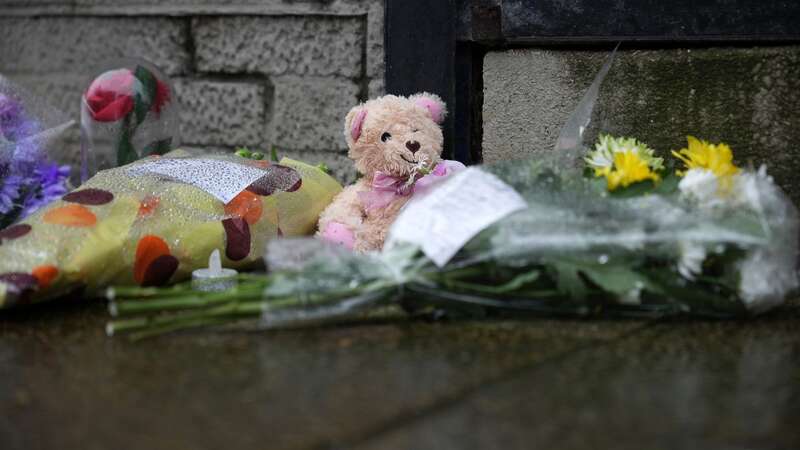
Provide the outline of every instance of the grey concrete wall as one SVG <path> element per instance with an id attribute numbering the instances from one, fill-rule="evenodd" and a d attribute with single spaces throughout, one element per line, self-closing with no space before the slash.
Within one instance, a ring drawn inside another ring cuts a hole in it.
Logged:
<path id="1" fill-rule="evenodd" d="M 181 134 L 183 146 L 227 151 L 242 145 L 265 150 L 275 145 L 281 153 L 316 163 L 325 161 L 344 182 L 354 177 L 341 130 L 347 109 L 363 100 L 383 93 L 383 0 L 168 0 L 69 0 L 23 1 L 7 0 L 0 3 L 0 72 L 35 92 L 46 95 L 53 104 L 78 119 L 80 95 L 100 67 L 117 58 L 138 57 L 151 61 L 172 77 L 181 105 Z M 65 151 L 78 153 L 77 132 Z"/>
<path id="2" fill-rule="evenodd" d="M 637 137 L 662 153 L 685 146 L 685 135 L 690 134 L 712 141 L 723 141 L 731 145 L 740 165 L 767 163 L 777 182 L 800 204 L 800 150 L 800 46 L 777 46 L 773 47 L 686 49 L 621 51 L 603 86 L 593 122 L 588 132 L 591 145 L 598 131 Z M 484 60 L 484 134 L 483 149 L 485 161 L 524 157 L 552 150 L 561 127 L 580 99 L 608 55 L 608 51 L 581 51 L 527 49 L 490 52 Z"/>

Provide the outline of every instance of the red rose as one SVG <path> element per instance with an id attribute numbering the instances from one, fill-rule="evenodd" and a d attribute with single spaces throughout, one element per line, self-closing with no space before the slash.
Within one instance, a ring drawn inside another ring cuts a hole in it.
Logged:
<path id="1" fill-rule="evenodd" d="M 120 69 L 104 73 L 93 81 L 84 96 L 91 115 L 94 120 L 100 122 L 114 122 L 126 116 L 134 107 L 134 100 L 132 95 L 135 78 L 129 69 Z"/>
<path id="2" fill-rule="evenodd" d="M 151 108 L 156 114 L 160 114 L 163 107 L 170 101 L 171 95 L 170 90 L 168 85 L 160 80 L 156 80 L 156 94 L 153 102 Z"/>

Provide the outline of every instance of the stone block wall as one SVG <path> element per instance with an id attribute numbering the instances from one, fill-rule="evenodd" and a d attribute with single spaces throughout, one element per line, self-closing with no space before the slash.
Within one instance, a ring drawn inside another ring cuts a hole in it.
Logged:
<path id="1" fill-rule="evenodd" d="M 349 108 L 369 97 L 384 93 L 383 32 L 383 0 L 125 0 L 56 0 L 40 1 L 6 0 L 0 3 L 0 72 L 34 92 L 47 96 L 52 104 L 78 119 L 80 96 L 98 70 L 117 58 L 138 57 L 151 61 L 172 78 L 181 106 L 181 144 L 186 147 L 230 151 L 239 145 L 264 150 L 276 146 L 281 154 L 304 159 L 311 163 L 325 162 L 344 183 L 354 179 L 342 131 L 344 117 Z M 79 147 L 76 133 L 65 151 L 78 153 Z"/>

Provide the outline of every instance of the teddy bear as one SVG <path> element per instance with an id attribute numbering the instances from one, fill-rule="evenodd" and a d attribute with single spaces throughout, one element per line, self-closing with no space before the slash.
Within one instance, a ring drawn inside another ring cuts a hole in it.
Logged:
<path id="1" fill-rule="evenodd" d="M 446 115 L 446 106 L 439 96 L 428 93 L 420 93 L 408 97 L 389 95 L 370 100 L 351 109 L 346 116 L 344 134 L 349 149 L 348 156 L 352 159 L 361 178 L 338 194 L 320 216 L 318 236 L 324 240 L 358 252 L 381 250 L 390 226 L 408 201 L 464 167 L 460 162 L 442 160 L 443 136 L 441 126 Z"/>

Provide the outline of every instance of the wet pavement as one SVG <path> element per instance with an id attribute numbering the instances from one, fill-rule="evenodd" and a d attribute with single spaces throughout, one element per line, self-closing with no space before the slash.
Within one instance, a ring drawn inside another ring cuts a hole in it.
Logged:
<path id="1" fill-rule="evenodd" d="M 274 332 L 194 332 L 135 342 L 105 337 L 103 327 L 108 317 L 102 303 L 39 306 L 0 314 L 0 449 L 277 449 L 281 448 L 436 449 L 504 448 L 601 449 L 695 448 L 700 449 L 800 449 L 800 300 L 788 306 L 758 320 L 730 322 L 705 321 L 559 320 L 425 322 L 417 320 L 394 320 L 344 326 Z"/>

